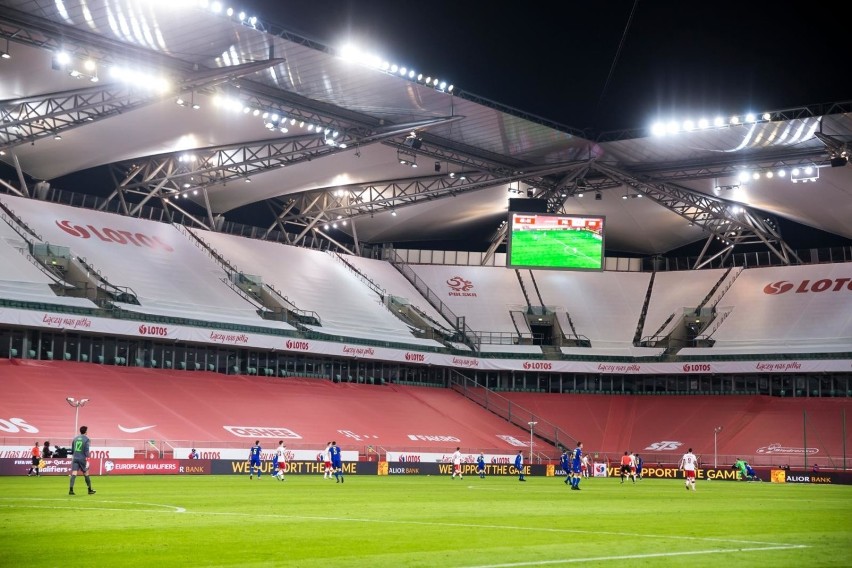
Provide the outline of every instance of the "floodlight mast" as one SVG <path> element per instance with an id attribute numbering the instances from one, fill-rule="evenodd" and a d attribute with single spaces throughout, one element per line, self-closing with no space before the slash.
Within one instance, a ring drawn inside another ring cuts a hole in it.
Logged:
<path id="1" fill-rule="evenodd" d="M 70 404 L 69 405 L 75 408 L 75 418 L 74 435 L 75 437 L 78 431 L 78 427 L 79 409 L 90 401 L 86 398 L 76 399 L 72 397 L 66 397 L 66 401 Z"/>
<path id="2" fill-rule="evenodd" d="M 718 433 L 722 431 L 723 427 L 722 426 L 718 426 L 714 428 L 714 469 L 718 468 L 717 463 L 717 439 Z"/>
<path id="3" fill-rule="evenodd" d="M 532 466 L 533 458 L 533 440 L 534 426 L 539 422 L 535 421 L 529 421 L 528 424 L 530 427 L 530 441 L 529 462 Z"/>

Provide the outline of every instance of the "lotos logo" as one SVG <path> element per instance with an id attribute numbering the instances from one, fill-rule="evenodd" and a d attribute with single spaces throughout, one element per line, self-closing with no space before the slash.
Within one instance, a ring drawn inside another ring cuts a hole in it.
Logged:
<path id="1" fill-rule="evenodd" d="M 70 221 L 66 220 L 54 222 L 61 230 L 70 235 L 79 238 L 88 239 L 93 235 L 102 241 L 107 242 L 125 245 L 132 244 L 138 247 L 143 247 L 153 249 L 161 249 L 170 252 L 174 251 L 173 247 L 163 241 L 156 235 L 150 236 L 140 233 L 133 233 L 123 230 L 118 230 L 109 228 L 97 229 L 91 225 L 87 225 L 84 227 L 77 225 L 72 225 Z"/>
<path id="2" fill-rule="evenodd" d="M 661 441 L 652 443 L 644 449 L 646 450 L 659 451 L 670 451 L 678 449 L 684 443 L 677 441 Z"/>
<path id="3" fill-rule="evenodd" d="M 308 351 L 310 348 L 309 342 L 305 341 L 287 340 L 285 344 L 287 350 L 293 350 Z"/>
<path id="4" fill-rule="evenodd" d="M 765 294 L 773 295 L 777 295 L 785 293 L 792 289 L 794 287 L 792 283 L 785 281 L 778 281 L 766 285 L 763 290 Z"/>
<path id="5" fill-rule="evenodd" d="M 549 362 L 524 362 L 522 367 L 526 370 L 552 370 L 553 364 Z"/>
<path id="6" fill-rule="evenodd" d="M 168 333 L 167 327 L 161 326 L 149 326 L 144 324 L 139 326 L 138 331 L 140 335 L 144 335 L 166 337 Z"/>
<path id="7" fill-rule="evenodd" d="M 413 455 L 400 455 L 398 461 L 400 462 L 417 463 L 421 462 L 421 456 L 415 454 Z"/>
<path id="8" fill-rule="evenodd" d="M 795 287 L 795 293 L 798 294 L 812 292 L 818 293 L 828 291 L 836 292 L 843 290 L 852 291 L 852 277 L 843 277 L 845 278 L 827 279 L 829 278 L 816 280 L 812 284 L 809 279 L 802 280 L 797 286 L 787 281 L 780 281 L 767 284 L 764 288 L 764 293 L 771 295 L 779 295 L 787 292 L 791 290 Z"/>
<path id="9" fill-rule="evenodd" d="M 418 362 L 425 362 L 425 354 L 420 353 L 416 353 L 406 352 L 405 357 L 405 361 Z"/>
<path id="10" fill-rule="evenodd" d="M 711 372 L 711 365 L 707 363 L 692 363 L 694 364 L 685 363 L 683 366 L 683 372 Z"/>

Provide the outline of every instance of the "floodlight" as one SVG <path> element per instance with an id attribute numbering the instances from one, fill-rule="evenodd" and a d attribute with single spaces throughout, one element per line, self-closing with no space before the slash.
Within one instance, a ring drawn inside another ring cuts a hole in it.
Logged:
<path id="1" fill-rule="evenodd" d="M 724 126 L 725 122 L 724 118 L 720 116 L 719 116 L 714 119 L 714 126 L 719 127 L 720 127 Z"/>

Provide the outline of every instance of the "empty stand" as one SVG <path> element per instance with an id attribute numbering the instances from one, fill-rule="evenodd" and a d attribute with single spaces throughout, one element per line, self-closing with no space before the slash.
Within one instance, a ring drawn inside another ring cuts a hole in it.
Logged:
<path id="1" fill-rule="evenodd" d="M 28 243 L 21 238 L 6 222 L 0 219 L 0 298 L 12 300 L 93 308 L 97 307 L 94 303 L 86 299 L 63 296 L 58 296 L 49 286 L 59 279 L 53 279 L 37 267 L 28 252 Z"/>
<path id="2" fill-rule="evenodd" d="M 529 333 L 529 328 L 519 330 L 514 323 L 511 312 L 526 310 L 527 304 L 514 271 L 503 268 L 472 266 L 414 265 L 413 270 L 453 313 L 464 318 L 467 326 L 482 337 L 481 350 L 486 351 L 495 351 L 487 345 L 499 345 L 499 352 L 540 352 L 539 348 L 531 349 L 529 345 L 514 345 L 519 333 Z"/>
<path id="3" fill-rule="evenodd" d="M 696 308 L 724 273 L 725 269 L 710 269 L 705 270 L 680 271 L 676 272 L 657 272 L 650 300 L 642 334 L 643 339 L 655 334 L 666 321 L 672 313 L 676 314 L 662 332 L 662 336 L 675 325 L 683 324 L 683 308 Z"/>
<path id="4" fill-rule="evenodd" d="M 714 333 L 715 345 L 711 348 L 693 348 L 681 350 L 681 354 L 807 353 L 824 352 L 844 352 L 852 350 L 852 289 L 848 286 L 852 280 L 852 263 L 782 267 L 757 268 L 744 270 L 720 301 L 720 306 L 732 306 L 731 312 Z"/>
<path id="5" fill-rule="evenodd" d="M 442 346 L 438 341 L 416 338 L 408 326 L 398 319 L 383 305 L 380 297 L 375 293 L 344 265 L 323 252 L 270 242 L 198 230 L 194 233 L 215 248 L 220 254 L 245 273 L 261 276 L 264 282 L 272 284 L 302 309 L 313 311 L 319 314 L 322 325 L 315 330 L 328 334 L 430 346 Z"/>
<path id="6" fill-rule="evenodd" d="M 103 366 L 75 363 L 23 361 L 0 361 L 0 406 L 4 415 L 19 417 L 38 430 L 38 436 L 59 443 L 72 437 L 74 414 L 65 401 L 67 395 L 91 400 L 80 412 L 80 424 L 88 425 L 90 438 L 117 440 L 147 439 L 252 445 L 255 439 L 253 433 L 241 438 L 231 433 L 225 426 L 288 428 L 301 437 L 287 440 L 287 444 L 324 446 L 332 438 L 347 450 L 370 445 L 391 449 L 419 448 L 451 452 L 457 446 L 513 452 L 518 450 L 498 435 L 524 440 L 524 433 L 450 389 L 390 385 L 380 386 L 338 383 L 317 379 L 268 379 L 255 377 Z M 124 433 L 118 425 L 131 429 L 152 426 L 141 433 Z M 346 436 L 347 432 L 361 437 L 360 441 Z M 443 440 L 430 441 L 428 437 L 444 436 Z M 277 444 L 278 438 L 263 441 Z"/>
<path id="7" fill-rule="evenodd" d="M 85 258 L 87 263 L 115 285 L 131 289 L 141 305 L 116 301 L 121 308 L 133 311 L 168 316 L 292 329 L 284 323 L 265 322 L 256 314 L 256 307 L 242 299 L 223 282 L 224 272 L 173 227 L 167 224 L 4 195 L 1 199 L 28 224 L 41 234 L 45 242 L 69 246 L 74 256 Z"/>
<path id="8" fill-rule="evenodd" d="M 386 290 L 388 294 L 401 297 L 406 299 L 419 310 L 433 320 L 449 330 L 453 328 L 452 324 L 445 319 L 417 290 L 401 273 L 388 262 L 380 260 L 369 259 L 353 255 L 345 255 L 345 260 L 351 264 L 373 281 Z"/>
<path id="9" fill-rule="evenodd" d="M 803 412 L 807 413 L 808 447 L 819 451 L 809 454 L 809 461 L 817 460 L 825 466 L 833 459 L 842 464 L 843 448 L 842 422 L 844 408 L 848 416 L 852 406 L 848 399 L 785 399 L 763 396 L 652 396 L 557 394 L 501 392 L 511 402 L 554 424 L 576 439 L 582 441 L 588 452 L 604 452 L 615 455 L 628 451 L 640 453 L 649 464 L 658 461 L 670 462 L 678 459 L 690 445 L 706 464 L 713 461 L 713 431 L 718 426 L 723 426 L 717 440 L 719 455 L 757 456 L 761 465 L 801 463 L 803 459 Z M 785 448 L 799 448 L 798 453 L 770 449 L 773 445 Z"/>
<path id="10" fill-rule="evenodd" d="M 583 353 L 596 353 L 597 349 L 618 350 L 629 356 L 636 327 L 643 305 L 650 277 L 648 273 L 543 271 L 539 270 L 533 272 L 545 305 L 563 306 L 570 316 L 578 335 L 587 337 L 591 342 L 592 347 Z"/>

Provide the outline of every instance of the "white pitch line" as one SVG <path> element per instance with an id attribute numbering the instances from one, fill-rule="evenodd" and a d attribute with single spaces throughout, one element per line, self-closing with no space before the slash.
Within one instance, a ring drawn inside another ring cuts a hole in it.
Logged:
<path id="1" fill-rule="evenodd" d="M 27 505 L 28 508 L 59 509 L 71 509 L 75 508 L 84 509 L 93 509 L 112 510 L 141 511 L 138 509 L 119 509 L 83 506 L 84 499 L 91 499 L 90 503 L 97 504 L 101 504 L 105 503 L 161 508 L 166 510 L 143 510 L 148 512 L 186 513 L 186 509 L 182 507 L 162 504 L 105 500 L 99 498 L 81 497 L 79 504 L 68 507 L 43 506 L 33 505 Z M 71 500 L 64 498 L 20 498 L 0 497 L 0 501 L 41 501 L 70 503 Z M 0 502 L 0 507 L 13 508 L 24 508 L 14 505 L 7 505 Z"/>
<path id="2" fill-rule="evenodd" d="M 491 525 L 468 523 L 452 523 L 432 521 L 414 521 L 349 517 L 309 516 L 269 513 L 263 514 L 226 511 L 190 511 L 182 507 L 159 504 L 98 500 L 97 503 L 106 503 L 129 504 L 167 508 L 172 510 L 150 510 L 102 508 L 85 506 L 76 508 L 83 510 L 97 509 L 133 512 L 171 512 L 192 515 L 226 516 L 331 522 L 373 523 L 378 524 L 393 524 L 455 528 L 499 530 L 507 530 L 564 534 L 604 535 L 622 537 L 710 542 L 753 545 L 762 545 L 757 548 L 731 549 L 745 551 L 796 548 L 803 548 L 807 545 L 801 545 L 737 539 L 675 535 L 663 535 L 608 531 L 596 531 L 549 527 L 531 527 L 507 525 Z M 68 501 L 64 499 L 25 498 L 22 500 L 45 501 Z M 63 507 L 29 506 L 29 508 L 70 509 L 75 507 Z M 0 507 L 12 508 L 17 506 L 0 504 Z M 0 500 L 10 500 L 15 498 L 0 498 Z M 533 564 L 518 564 L 518 566 L 535 565 Z M 633 558 L 632 556 L 612 558 Z M 670 553 L 675 555 L 684 553 Z"/>
<path id="3" fill-rule="evenodd" d="M 722 554 L 778 550 L 807 548 L 807 545 L 778 545 L 780 546 L 757 547 L 733 549 L 714 549 L 694 551 L 654 553 L 627 555 L 580 558 L 573 558 L 553 560 L 537 561 L 469 566 L 464 568 L 512 568 L 532 566 L 540 566 L 560 564 L 594 562 L 640 559 L 713 554 Z"/>

